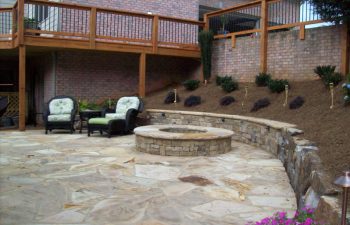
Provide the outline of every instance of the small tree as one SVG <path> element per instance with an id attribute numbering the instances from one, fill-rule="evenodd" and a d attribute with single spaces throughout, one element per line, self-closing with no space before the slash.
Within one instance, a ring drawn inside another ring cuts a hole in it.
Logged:
<path id="1" fill-rule="evenodd" d="M 323 20 L 336 23 L 338 24 L 342 22 L 349 25 L 350 23 L 350 0 L 310 0 L 310 2 L 315 8 L 316 12 L 320 15 Z"/>
<path id="2" fill-rule="evenodd" d="M 203 72 L 205 80 L 206 80 L 210 79 L 211 75 L 211 71 L 212 51 L 212 47 L 213 43 L 214 35 L 212 31 L 206 31 L 204 30 L 199 33 L 199 41 L 201 53 L 201 60 L 203 67 Z"/>

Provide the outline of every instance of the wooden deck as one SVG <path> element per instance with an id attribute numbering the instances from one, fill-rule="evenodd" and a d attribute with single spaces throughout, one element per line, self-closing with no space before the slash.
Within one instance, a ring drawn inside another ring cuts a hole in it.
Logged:
<path id="1" fill-rule="evenodd" d="M 21 45 L 28 46 L 34 46 L 58 48 L 80 49 L 140 53 L 199 58 L 198 33 L 204 26 L 204 22 L 154 15 L 102 8 L 62 3 L 50 2 L 38 0 L 20 0 L 11 8 L 0 8 L 0 18 L 2 18 L 0 29 L 0 49 L 6 49 L 17 48 Z M 38 8 L 47 10 L 46 18 L 38 20 L 30 20 L 27 18 L 32 18 Z"/>

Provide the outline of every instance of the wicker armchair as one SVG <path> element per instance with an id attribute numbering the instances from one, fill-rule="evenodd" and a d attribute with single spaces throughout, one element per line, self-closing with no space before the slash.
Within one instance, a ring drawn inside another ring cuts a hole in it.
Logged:
<path id="1" fill-rule="evenodd" d="M 67 96 L 57 96 L 48 101 L 46 109 L 43 115 L 43 119 L 45 124 L 45 134 L 54 129 L 65 129 L 70 130 L 71 135 L 74 131 L 74 122 L 78 107 L 77 102 L 74 98 Z"/>
<path id="2" fill-rule="evenodd" d="M 103 117 L 99 118 L 93 118 L 89 119 L 88 124 L 88 137 L 95 131 L 99 131 L 101 135 L 104 132 L 106 132 L 110 138 L 112 134 L 127 134 L 132 132 L 136 125 L 135 124 L 138 113 L 143 112 L 144 105 L 142 101 L 137 97 L 123 97 L 118 100 L 115 110 L 111 113 L 112 112 L 104 112 Z"/>

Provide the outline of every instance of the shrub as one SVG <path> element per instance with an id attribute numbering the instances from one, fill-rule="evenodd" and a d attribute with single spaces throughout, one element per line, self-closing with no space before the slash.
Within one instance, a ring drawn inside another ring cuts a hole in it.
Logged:
<path id="1" fill-rule="evenodd" d="M 329 84 L 332 83 L 333 83 L 335 87 L 336 86 L 342 81 L 342 74 L 337 72 L 329 75 L 324 76 L 323 80 L 326 87 L 329 87 Z"/>
<path id="2" fill-rule="evenodd" d="M 258 222 L 250 222 L 246 225 L 321 225 L 321 223 L 318 223 L 314 218 L 314 209 L 306 207 L 301 210 L 295 212 L 295 214 L 293 218 L 287 218 L 287 213 L 285 212 L 279 212 L 275 213 L 272 217 L 267 217 Z"/>
<path id="3" fill-rule="evenodd" d="M 346 105 L 350 104 L 350 72 L 347 77 L 348 77 L 348 82 L 347 82 L 342 85 L 344 92 L 344 99 L 345 105 Z"/>
<path id="4" fill-rule="evenodd" d="M 201 104 L 201 97 L 199 96 L 193 96 L 193 95 L 189 97 L 185 100 L 184 105 L 184 106 L 189 107 L 196 106 Z"/>
<path id="5" fill-rule="evenodd" d="M 259 87 L 267 86 L 269 81 L 271 80 L 271 75 L 266 73 L 258 73 L 260 74 L 256 76 L 255 81 L 256 85 Z"/>
<path id="6" fill-rule="evenodd" d="M 232 78 L 233 77 L 227 78 L 226 77 L 222 80 L 221 85 L 222 89 L 226 92 L 229 93 L 238 89 L 239 85 L 237 81 Z"/>
<path id="7" fill-rule="evenodd" d="M 219 86 L 223 85 L 222 84 L 222 83 L 230 81 L 232 81 L 232 77 L 230 76 L 217 76 L 216 79 L 216 84 Z"/>
<path id="8" fill-rule="evenodd" d="M 259 99 L 259 100 L 255 102 L 253 108 L 252 107 L 251 112 L 255 112 L 270 105 L 270 100 L 267 98 L 262 98 L 264 99 Z"/>
<path id="9" fill-rule="evenodd" d="M 226 97 L 222 97 L 220 100 L 220 105 L 223 106 L 227 106 L 233 103 L 234 101 L 235 103 L 235 98 L 231 96 L 224 96 Z"/>
<path id="10" fill-rule="evenodd" d="M 164 104 L 169 104 L 174 103 L 175 99 L 175 95 L 174 91 L 170 91 L 166 96 L 166 98 L 164 100 Z M 180 102 L 180 98 L 178 94 L 176 94 L 176 101 L 179 102 Z"/>
<path id="11" fill-rule="evenodd" d="M 208 31 L 204 30 L 199 33 L 198 40 L 200 46 L 201 56 L 201 61 L 203 65 L 203 72 L 205 79 L 209 79 L 211 77 L 212 57 L 212 47 L 214 38 L 214 34 L 212 31 Z"/>
<path id="12" fill-rule="evenodd" d="M 335 72 L 336 66 L 328 65 L 324 66 L 317 66 L 314 70 L 314 71 L 321 79 L 326 75 L 333 74 Z"/>
<path id="13" fill-rule="evenodd" d="M 285 85 L 289 85 L 289 84 L 288 80 L 286 80 L 280 79 L 282 80 L 277 79 L 273 80 L 273 79 L 268 82 L 268 87 L 272 93 L 280 93 L 284 91 L 285 89 Z"/>
<path id="14" fill-rule="evenodd" d="M 305 101 L 303 97 L 299 96 L 297 97 L 291 101 L 290 105 L 289 103 L 289 108 L 292 109 L 297 109 L 301 107 L 304 103 Z"/>
<path id="15" fill-rule="evenodd" d="M 187 90 L 191 91 L 195 90 L 199 87 L 200 81 L 198 80 L 188 80 L 184 82 L 183 83 L 183 84 L 186 89 Z"/>
<path id="16" fill-rule="evenodd" d="M 336 66 L 328 65 L 326 66 L 317 66 L 314 70 L 315 73 L 321 78 L 327 88 L 330 85 L 328 84 L 333 83 L 335 87 L 337 85 L 342 81 L 342 74 L 337 72 L 335 72 Z"/>

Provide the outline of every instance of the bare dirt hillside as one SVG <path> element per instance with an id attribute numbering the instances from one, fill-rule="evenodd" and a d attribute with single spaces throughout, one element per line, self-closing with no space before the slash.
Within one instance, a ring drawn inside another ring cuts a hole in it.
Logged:
<path id="1" fill-rule="evenodd" d="M 346 107 L 343 106 L 343 95 L 341 85 L 337 86 L 335 90 L 335 105 L 334 109 L 330 110 L 330 97 L 329 90 L 327 90 L 319 79 L 314 81 L 300 82 L 295 82 L 291 83 L 290 100 L 297 96 L 301 96 L 305 98 L 306 102 L 300 109 L 295 110 L 291 110 L 287 107 L 283 107 L 284 98 L 284 94 L 273 94 L 265 87 L 256 87 L 255 83 L 240 84 L 240 90 L 227 94 L 225 93 L 213 82 L 206 86 L 202 86 L 196 90 L 191 92 L 186 90 L 181 86 L 177 86 L 167 88 L 161 91 L 149 94 L 145 99 L 147 109 L 153 108 L 160 109 L 177 110 L 200 111 L 241 115 L 264 118 L 296 124 L 298 128 L 304 131 L 304 137 L 317 143 L 320 150 L 320 155 L 326 168 L 333 176 L 337 176 L 347 169 L 350 169 L 350 106 Z M 176 87 L 181 99 L 180 103 L 168 105 L 163 104 L 166 93 Z M 258 112 L 252 113 L 250 111 L 255 101 L 268 96 L 272 104 L 267 108 L 262 109 Z M 183 105 L 184 99 L 191 95 L 202 96 L 202 104 L 192 108 L 188 108 Z M 220 98 L 227 95 L 232 96 L 237 100 L 229 106 L 220 106 L 219 103 Z M 244 85 L 248 85 L 248 96 L 245 110 L 241 107 L 241 103 L 244 98 Z"/>

